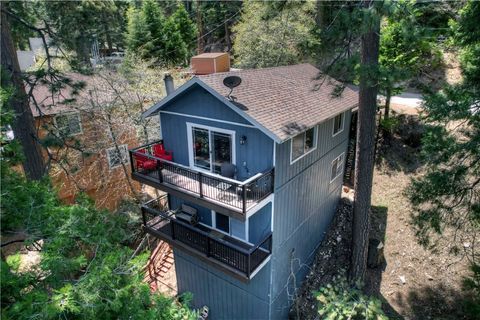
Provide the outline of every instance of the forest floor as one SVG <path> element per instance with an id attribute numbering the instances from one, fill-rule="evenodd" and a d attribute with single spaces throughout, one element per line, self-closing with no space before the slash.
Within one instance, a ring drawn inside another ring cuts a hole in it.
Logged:
<path id="1" fill-rule="evenodd" d="M 385 263 L 381 267 L 368 270 L 366 281 L 366 293 L 381 298 L 386 314 L 393 319 L 465 319 L 461 309 L 463 300 L 461 288 L 462 279 L 468 272 L 468 264 L 458 256 L 451 254 L 445 247 L 433 253 L 419 244 L 412 223 L 412 209 L 404 193 L 412 177 L 422 174 L 423 167 L 419 157 L 419 149 L 415 142 L 416 138 L 401 136 L 405 132 L 417 132 L 418 128 L 415 116 L 408 116 L 410 120 L 403 130 L 393 136 L 389 145 L 380 146 L 373 180 L 371 228 L 370 236 L 384 242 Z M 350 253 L 352 209 L 350 200 L 344 198 L 340 205 L 335 219 L 318 252 L 310 273 L 299 292 L 300 319 L 317 319 L 317 302 L 311 293 L 332 281 L 333 275 L 338 274 L 338 266 L 349 266 Z"/>

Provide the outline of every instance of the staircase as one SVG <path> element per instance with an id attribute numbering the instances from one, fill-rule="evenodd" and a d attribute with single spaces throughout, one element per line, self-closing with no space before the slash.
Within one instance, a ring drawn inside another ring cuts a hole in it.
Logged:
<path id="1" fill-rule="evenodd" d="M 144 269 L 145 273 L 144 281 L 148 283 L 152 291 L 171 292 L 176 294 L 176 283 L 171 282 L 176 282 L 174 270 L 174 258 L 172 249 L 169 244 L 163 241 L 159 240 L 148 261 Z"/>

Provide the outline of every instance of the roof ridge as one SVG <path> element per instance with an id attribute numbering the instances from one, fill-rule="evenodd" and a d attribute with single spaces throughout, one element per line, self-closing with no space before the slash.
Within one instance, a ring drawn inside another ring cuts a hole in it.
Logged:
<path id="1" fill-rule="evenodd" d="M 251 73 L 270 70 L 276 69 L 287 68 L 291 68 L 306 65 L 313 67 L 315 69 L 320 72 L 320 70 L 316 67 L 310 63 L 303 63 L 299 64 L 289 65 L 262 68 L 242 69 L 235 71 L 218 72 L 204 75 L 196 75 L 194 76 L 200 78 L 211 77 L 224 74 L 233 73 L 240 73 L 238 72 L 247 73 Z"/>

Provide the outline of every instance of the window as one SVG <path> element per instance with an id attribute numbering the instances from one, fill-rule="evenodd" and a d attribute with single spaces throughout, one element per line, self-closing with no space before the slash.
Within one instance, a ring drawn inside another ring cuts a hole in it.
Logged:
<path id="1" fill-rule="evenodd" d="M 316 148 L 316 141 L 317 131 L 315 126 L 302 133 L 292 138 L 291 147 L 291 161 L 292 163 L 312 151 Z"/>
<path id="2" fill-rule="evenodd" d="M 343 173 L 344 155 L 344 153 L 341 154 L 341 155 L 336 158 L 332 161 L 331 176 L 331 181 L 329 182 L 332 182 L 339 176 Z"/>
<path id="3" fill-rule="evenodd" d="M 335 136 L 344 130 L 344 113 L 342 113 L 338 115 L 333 119 L 333 136 Z"/>
<path id="4" fill-rule="evenodd" d="M 247 223 L 249 222 L 243 222 L 230 217 L 212 210 L 212 227 L 215 229 L 242 241 L 248 241 L 247 232 L 248 234 Z"/>
<path id="5" fill-rule="evenodd" d="M 67 113 L 65 114 L 60 114 L 55 117 L 55 123 L 58 131 L 61 135 L 68 136 L 74 135 L 82 133 L 81 121 L 79 113 Z"/>
<path id="6" fill-rule="evenodd" d="M 106 150 L 107 154 L 108 162 L 110 169 L 120 166 L 123 163 L 128 163 L 129 159 L 127 145 L 118 145 L 118 150 L 114 147 Z"/>
<path id="7" fill-rule="evenodd" d="M 217 212 L 216 213 L 215 221 L 216 223 L 216 228 L 226 233 L 230 233 L 230 228 L 229 217 L 224 215 Z"/>

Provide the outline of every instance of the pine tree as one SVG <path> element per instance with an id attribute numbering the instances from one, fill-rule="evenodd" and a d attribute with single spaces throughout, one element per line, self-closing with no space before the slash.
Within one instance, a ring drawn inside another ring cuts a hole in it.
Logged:
<path id="1" fill-rule="evenodd" d="M 316 40 L 312 33 L 315 25 L 313 11 L 314 2 L 302 2 L 286 1 L 286 3 L 245 1 L 240 22 L 233 27 L 236 34 L 234 45 L 235 64 L 244 68 L 252 68 L 278 66 L 298 63 L 308 58 L 312 52 L 311 48 L 315 47 Z"/>
<path id="2" fill-rule="evenodd" d="M 187 32 L 191 27 L 191 23 L 187 16 L 183 17 L 184 16 L 181 9 L 178 15 L 173 15 L 166 19 L 161 8 L 157 2 L 153 0 L 148 0 L 143 2 L 140 9 L 129 8 L 128 13 L 128 24 L 126 38 L 127 47 L 130 54 L 139 54 L 141 58 L 155 61 L 158 64 L 169 66 L 185 63 L 189 56 L 189 52 L 187 47 L 186 42 L 183 38 L 183 30 L 189 40 L 192 39 L 192 34 Z M 185 12 L 184 6 L 178 6 Z"/>
<path id="3" fill-rule="evenodd" d="M 179 31 L 181 37 L 186 46 L 187 52 L 188 50 L 188 55 L 187 60 L 193 54 L 196 46 L 197 29 L 195 24 L 189 17 L 188 13 L 183 4 L 180 4 L 177 9 L 170 18 L 175 25 L 175 29 Z"/>
<path id="4" fill-rule="evenodd" d="M 140 57 L 145 58 L 147 57 L 148 49 L 148 44 L 151 37 L 150 33 L 145 22 L 144 17 L 139 10 L 133 7 L 130 7 L 127 12 L 127 31 L 125 41 L 127 50 L 130 54 L 134 52 L 140 55 Z"/>
<path id="5" fill-rule="evenodd" d="M 363 281 L 365 275 L 367 258 L 370 223 L 370 213 L 374 163 L 374 155 L 376 124 L 376 103 L 378 88 L 378 70 L 379 48 L 380 19 L 372 1 L 365 1 L 364 33 L 361 39 L 361 63 L 359 97 L 355 176 L 355 193 L 352 241 L 353 246 L 352 255 L 352 264 L 350 278 L 354 281 Z"/>

